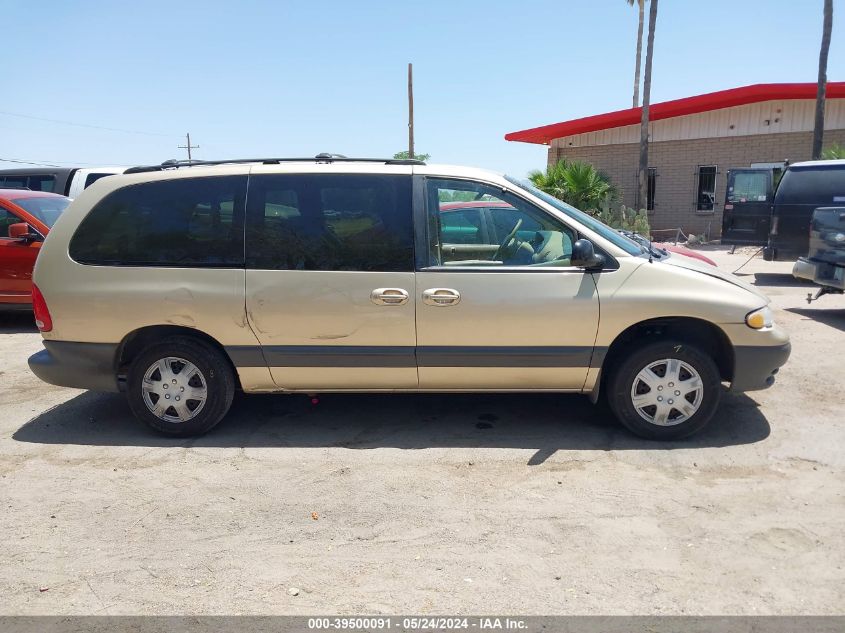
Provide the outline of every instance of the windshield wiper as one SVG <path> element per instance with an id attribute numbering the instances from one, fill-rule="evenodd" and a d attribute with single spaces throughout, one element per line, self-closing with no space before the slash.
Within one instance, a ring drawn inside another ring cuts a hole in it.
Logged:
<path id="1" fill-rule="evenodd" d="M 659 258 L 663 255 L 659 251 L 659 249 L 654 249 L 650 235 L 647 237 L 635 231 L 631 231 L 631 235 L 637 237 L 636 243 L 641 249 L 644 254 L 648 254 L 649 258 L 649 263 L 653 263 L 653 257 L 656 256 Z"/>

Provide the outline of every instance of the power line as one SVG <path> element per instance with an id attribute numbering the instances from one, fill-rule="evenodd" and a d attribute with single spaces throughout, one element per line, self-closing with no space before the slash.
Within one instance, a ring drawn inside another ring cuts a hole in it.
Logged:
<path id="1" fill-rule="evenodd" d="M 176 135 L 158 133 L 108 127 L 47 118 L 28 115 L 24 114 L 5 111 L 0 111 L 0 115 L 16 117 L 34 120 L 67 125 L 78 127 L 123 133 L 162 137 L 171 137 Z"/>
<path id="2" fill-rule="evenodd" d="M 101 165 L 101 163 L 94 163 L 79 161 L 58 161 L 36 160 L 29 160 L 13 158 L 4 158 L 0 157 L 0 162 L 6 162 L 32 165 L 50 167 L 59 167 L 63 165 L 71 165 L 75 166 L 86 165 Z M 119 166 L 132 166 L 130 165 L 114 165 L 114 163 L 109 163 L 110 165 Z"/>
<path id="3" fill-rule="evenodd" d="M 58 167 L 61 165 L 51 163 L 36 161 L 32 161 L 19 159 L 9 158 L 0 158 L 0 162 L 8 162 L 13 163 L 33 165 L 51 167 Z"/>

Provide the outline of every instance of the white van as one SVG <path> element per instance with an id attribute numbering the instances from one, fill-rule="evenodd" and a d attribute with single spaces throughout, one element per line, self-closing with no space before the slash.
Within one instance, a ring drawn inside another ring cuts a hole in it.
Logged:
<path id="1" fill-rule="evenodd" d="M 121 174 L 126 171 L 128 167 L 116 166 L 104 166 L 83 168 L 75 167 L 51 168 L 47 167 L 0 170 L 0 188 L 17 189 L 27 189 L 55 193 L 75 199 L 83 190 L 101 178 L 112 175 Z"/>

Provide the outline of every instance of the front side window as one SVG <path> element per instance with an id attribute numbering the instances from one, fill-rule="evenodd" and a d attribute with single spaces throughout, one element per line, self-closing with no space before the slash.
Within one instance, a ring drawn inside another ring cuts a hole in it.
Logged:
<path id="1" fill-rule="evenodd" d="M 366 271 L 414 271 L 410 176 L 356 175 L 252 175 L 249 187 L 247 236 L 247 264 L 249 268 L 280 270 Z"/>
<path id="2" fill-rule="evenodd" d="M 11 212 L 0 206 L 0 239 L 9 238 L 9 227 L 10 225 L 22 222 L 22 220 Z"/>
<path id="3" fill-rule="evenodd" d="M 640 245 L 595 218 L 552 196 L 539 189 L 527 180 L 519 179 L 506 175 L 505 179 L 522 190 L 536 197 L 578 223 L 597 233 L 603 238 L 630 255 L 643 255 L 645 251 Z"/>
<path id="4" fill-rule="evenodd" d="M 443 240 L 451 244 L 478 244 L 487 241 L 486 228 L 482 220 L 482 207 L 467 208 L 460 203 L 440 205 L 440 229 Z"/>
<path id="5" fill-rule="evenodd" d="M 713 211 L 715 204 L 715 192 L 717 167 L 713 165 L 702 165 L 698 167 L 697 181 L 696 208 L 699 211 Z"/>
<path id="6" fill-rule="evenodd" d="M 110 265 L 181 266 L 191 267 L 202 266 L 226 267 L 243 265 L 243 212 L 247 176 L 226 176 L 222 177 L 186 178 L 151 182 L 125 187 L 108 195 L 95 206 L 77 228 L 69 247 L 71 257 L 80 263 Z"/>
<path id="7" fill-rule="evenodd" d="M 51 228 L 61 214 L 71 202 L 70 198 L 55 196 L 57 197 L 35 197 L 11 199 L 11 201 Z"/>
<path id="8" fill-rule="evenodd" d="M 429 216 L 430 265 L 483 267 L 498 266 L 569 266 L 573 243 L 577 239 L 573 230 L 529 203 L 498 188 L 478 182 L 430 178 L 427 182 L 427 204 Z"/>

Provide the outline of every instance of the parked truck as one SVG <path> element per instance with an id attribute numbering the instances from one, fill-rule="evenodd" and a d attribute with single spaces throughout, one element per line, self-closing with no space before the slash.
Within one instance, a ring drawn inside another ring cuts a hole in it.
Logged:
<path id="1" fill-rule="evenodd" d="M 845 160 L 822 160 L 801 162 L 788 165 L 777 183 L 772 169 L 735 169 L 729 171 L 722 227 L 722 244 L 732 245 L 757 246 L 763 247 L 764 259 L 768 261 L 793 261 L 808 254 L 811 217 L 817 208 L 845 205 Z"/>
<path id="2" fill-rule="evenodd" d="M 832 293 L 841 294 L 845 291 L 845 205 L 837 207 L 824 207 L 815 209 L 812 214 L 809 236 L 809 248 L 807 256 L 798 258 L 793 268 L 793 275 L 797 278 L 807 279 L 820 286 L 815 296 L 809 292 L 807 299 L 808 303 L 823 295 Z"/>

